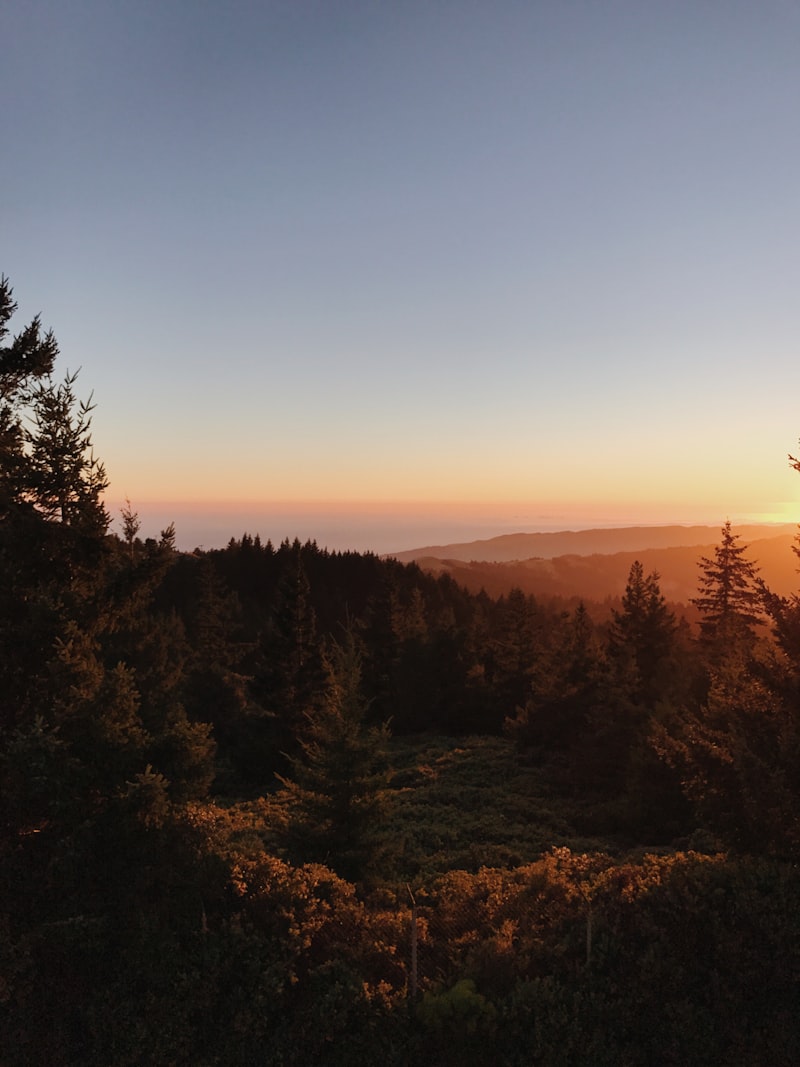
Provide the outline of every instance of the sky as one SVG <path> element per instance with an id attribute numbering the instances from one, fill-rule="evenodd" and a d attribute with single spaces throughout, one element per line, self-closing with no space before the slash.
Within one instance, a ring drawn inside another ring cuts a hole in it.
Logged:
<path id="1" fill-rule="evenodd" d="M 269 0 L 7 0 L 0 8 L 3 59 L 0 65 L 0 267 L 15 289 L 17 330 L 38 312 L 60 341 L 59 374 L 80 368 L 79 393 L 95 396 L 94 443 L 111 479 L 106 503 L 115 517 L 127 497 L 143 519 L 143 534 L 175 518 L 179 545 L 212 547 L 244 532 L 315 539 L 331 547 L 389 551 L 510 531 L 667 522 L 798 521 L 800 482 L 785 460 L 800 438 L 800 4 L 788 0 L 548 2 Z"/>

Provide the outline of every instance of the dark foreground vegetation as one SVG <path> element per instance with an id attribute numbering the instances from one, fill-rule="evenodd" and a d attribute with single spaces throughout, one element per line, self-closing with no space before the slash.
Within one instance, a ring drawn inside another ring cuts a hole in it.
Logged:
<path id="1" fill-rule="evenodd" d="M 728 525 L 713 556 L 700 560 L 694 628 L 663 600 L 656 576 L 635 563 L 613 616 L 580 602 L 538 602 L 516 589 L 493 599 L 396 561 L 244 536 L 221 551 L 179 553 L 172 528 L 143 541 L 134 508 L 123 508 L 121 537 L 112 533 L 102 498 L 107 478 L 91 449 L 91 407 L 76 399 L 74 378 L 52 380 L 56 342 L 35 323 L 11 336 L 12 292 L 3 281 L 0 297 L 0 1061 L 14 1065 L 484 1065 L 794 1064 L 800 1061 L 800 731 L 800 601 L 772 596 Z"/>

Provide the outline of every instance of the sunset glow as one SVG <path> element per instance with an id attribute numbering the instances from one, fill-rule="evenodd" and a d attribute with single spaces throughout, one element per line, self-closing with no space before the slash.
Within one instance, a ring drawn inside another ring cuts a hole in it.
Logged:
<path id="1" fill-rule="evenodd" d="M 791 136 L 800 90 L 800 13 L 790 5 L 744 6 L 721 22 L 713 11 L 669 5 L 560 5 L 236 6 L 223 25 L 211 10 L 183 3 L 143 10 L 91 2 L 77 10 L 44 0 L 35 18 L 21 4 L 9 13 L 11 49 L 0 75 L 9 100 L 2 250 L 24 321 L 39 312 L 60 340 L 63 370 L 80 366 L 83 395 L 95 391 L 95 443 L 112 480 L 107 504 L 114 515 L 126 497 L 154 524 L 173 511 L 183 543 L 222 544 L 246 525 L 281 537 L 314 521 L 320 541 L 391 544 L 394 521 L 398 548 L 435 527 L 479 530 L 621 523 L 795 521 L 800 484 L 785 462 L 800 433 L 796 396 L 800 390 L 796 183 L 800 154 Z"/>
<path id="2" fill-rule="evenodd" d="M 800 1 L 626 0 L 12 0 L 0 7 L 0 853 L 1 1067 L 191 1064 L 195 1067 L 481 1067 L 800 1063 L 800 458 Z"/>

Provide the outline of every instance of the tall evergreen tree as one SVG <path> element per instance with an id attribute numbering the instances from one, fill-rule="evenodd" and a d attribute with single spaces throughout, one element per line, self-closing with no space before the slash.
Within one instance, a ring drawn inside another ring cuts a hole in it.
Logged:
<path id="1" fill-rule="evenodd" d="M 185 608 L 186 630 L 191 649 L 183 692 L 190 720 L 212 724 L 219 755 L 218 787 L 240 793 L 263 785 L 265 772 L 264 729 L 263 713 L 255 705 L 250 694 L 251 678 L 246 661 L 256 644 L 245 640 L 241 604 L 235 592 L 228 588 L 210 556 L 189 557 L 184 562 L 192 580 L 192 593 Z"/>
<path id="2" fill-rule="evenodd" d="M 540 672 L 535 692 L 523 707 L 519 707 L 514 716 L 506 720 L 505 731 L 524 747 L 531 746 L 543 753 L 574 748 L 585 728 L 588 714 L 597 702 L 599 685 L 605 674 L 605 658 L 594 624 L 582 601 L 573 613 L 558 622 L 546 668 Z"/>
<path id="3" fill-rule="evenodd" d="M 26 449 L 27 435 L 26 416 L 30 411 L 31 394 L 37 383 L 49 378 L 58 354 L 58 347 L 52 331 L 43 332 L 38 316 L 6 345 L 10 330 L 9 324 L 17 308 L 9 281 L 5 276 L 0 276 L 0 520 L 7 518 L 10 509 L 25 506 L 31 485 L 30 459 Z"/>
<path id="4" fill-rule="evenodd" d="M 757 582 L 758 568 L 756 563 L 746 558 L 747 546 L 739 544 L 739 535 L 734 534 L 729 519 L 722 528 L 722 540 L 715 550 L 714 558 L 700 557 L 699 594 L 691 601 L 701 613 L 701 639 L 711 649 L 714 659 L 730 654 L 735 648 L 741 651 L 752 649 L 756 636 L 756 628 L 761 619 L 761 595 Z"/>
<path id="5" fill-rule="evenodd" d="M 659 697 L 664 695 L 664 667 L 671 653 L 676 629 L 674 614 L 668 608 L 659 586 L 659 575 L 654 572 L 646 576 L 641 562 L 637 560 L 632 564 L 622 601 L 622 611 L 614 611 L 609 636 L 609 654 L 623 675 L 628 674 L 632 697 L 636 703 L 652 706 Z"/>
<path id="6" fill-rule="evenodd" d="M 516 587 L 497 602 L 485 661 L 485 673 L 494 707 L 495 728 L 499 729 L 506 718 L 525 706 L 534 692 L 537 672 L 541 666 L 541 621 L 535 599 Z"/>
<path id="7" fill-rule="evenodd" d="M 253 686 L 255 697 L 269 719 L 270 766 L 262 768 L 267 777 L 277 769 L 285 769 L 287 756 L 295 753 L 304 715 L 318 700 L 323 689 L 324 679 L 315 612 L 311 602 L 311 590 L 303 558 L 303 546 L 296 540 L 291 544 L 284 542 L 279 551 L 281 569 L 270 619 L 261 640 L 260 662 L 255 671 Z"/>
<path id="8" fill-rule="evenodd" d="M 56 519 L 65 525 L 79 527 L 90 535 L 105 533 L 109 523 L 109 517 L 102 502 L 102 494 L 108 484 L 103 464 L 94 456 L 91 435 L 91 416 L 94 406 L 91 400 L 78 401 L 74 389 L 77 374 L 70 374 L 58 386 L 48 381 L 36 383 L 31 392 L 31 403 L 34 425 L 26 434 L 29 446 L 28 459 L 30 472 L 28 494 L 40 513 L 47 519 Z"/>
<path id="9" fill-rule="evenodd" d="M 342 877 L 360 879 L 368 863 L 381 808 L 381 792 L 386 784 L 386 762 L 385 747 L 388 737 L 387 726 L 369 726 L 365 723 L 367 707 L 362 690 L 362 650 L 354 631 L 349 627 L 342 642 L 331 641 L 326 657 L 327 679 L 325 698 L 319 706 L 308 711 L 300 738 L 300 751 L 292 760 L 290 776 L 280 777 L 288 807 L 287 843 L 292 857 L 300 862 L 317 861 L 331 865 Z"/>
<path id="10" fill-rule="evenodd" d="M 726 522 L 714 559 L 702 559 L 701 595 L 694 601 L 703 613 L 700 636 L 706 659 L 707 689 L 700 706 L 684 708 L 682 714 L 658 726 L 654 732 L 655 745 L 665 761 L 678 770 L 685 791 L 703 825 L 720 834 L 724 841 L 746 851 L 797 856 L 800 845 L 800 724 L 796 713 L 800 686 L 800 629 L 797 597 L 786 600 L 770 593 L 757 578 L 758 567 L 744 556 L 745 550 Z M 762 603 L 773 622 L 778 650 L 757 648 L 757 628 Z"/>
<path id="11" fill-rule="evenodd" d="M 141 523 L 138 513 L 133 510 L 130 500 L 126 498 L 125 506 L 120 511 L 123 527 L 123 539 L 128 548 L 131 559 L 134 559 L 134 551 L 138 533 L 141 528 Z"/>
<path id="12" fill-rule="evenodd" d="M 207 732 L 201 725 L 193 732 L 175 704 L 150 709 L 145 722 L 136 672 L 119 637 L 136 632 L 153 588 L 151 577 L 171 560 L 172 544 L 168 538 L 137 561 L 107 534 L 108 517 L 101 499 L 106 477 L 92 450 L 90 404 L 77 401 L 73 375 L 57 386 L 49 376 L 57 349 L 51 333 L 43 337 L 36 322 L 0 352 L 4 438 L 2 459 L 3 505 L 0 520 L 0 789 L 4 817 L 4 845 L 22 879 L 45 856 L 50 864 L 50 876 L 62 878 L 60 900 L 48 899 L 49 910 L 69 917 L 104 862 L 98 846 L 101 825 L 111 826 L 127 784 L 150 765 L 170 773 L 172 793 L 204 791 L 209 777 L 197 766 L 211 757 Z M 0 288 L 4 334 L 14 306 L 6 282 Z M 38 766 L 41 773 L 29 777 L 25 765 Z M 28 835 L 32 817 L 38 834 Z"/>

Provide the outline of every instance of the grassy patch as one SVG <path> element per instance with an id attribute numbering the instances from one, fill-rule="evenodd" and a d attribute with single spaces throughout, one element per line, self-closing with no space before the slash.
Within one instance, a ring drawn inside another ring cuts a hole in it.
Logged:
<path id="1" fill-rule="evenodd" d="M 583 820 L 576 802 L 558 795 L 542 768 L 527 766 L 519 759 L 513 743 L 504 738 L 488 737 L 449 738 L 439 736 L 393 739 L 389 750 L 393 773 L 388 794 L 385 829 L 381 835 L 387 851 L 387 878 L 421 883 L 453 868 L 475 871 L 483 866 L 512 867 L 531 862 L 556 844 L 577 851 L 614 851 L 609 841 L 583 835 L 576 828 Z"/>
<path id="2" fill-rule="evenodd" d="M 422 887 L 450 870 L 478 871 L 482 867 L 514 868 L 535 861 L 554 846 L 564 846 L 578 853 L 589 852 L 620 853 L 624 843 L 592 830 L 595 825 L 608 825 L 608 820 L 598 822 L 592 801 L 567 795 L 547 766 L 532 766 L 520 758 L 514 744 L 506 738 L 476 736 L 453 738 L 435 735 L 391 739 L 388 752 L 391 769 L 382 821 L 376 836 L 376 882 L 405 891 L 405 882 Z M 249 856 L 263 849 L 280 856 L 287 815 L 285 798 L 279 793 L 248 801 L 222 803 L 215 807 L 215 819 L 229 851 Z"/>

